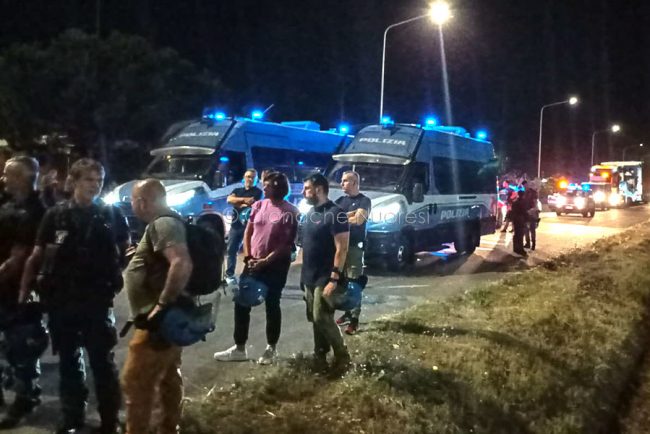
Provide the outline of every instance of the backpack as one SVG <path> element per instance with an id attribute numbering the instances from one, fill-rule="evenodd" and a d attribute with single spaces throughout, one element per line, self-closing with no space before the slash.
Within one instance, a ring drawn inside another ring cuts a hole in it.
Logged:
<path id="1" fill-rule="evenodd" d="M 188 249 L 193 265 L 191 276 L 185 289 L 191 296 L 197 296 L 210 294 L 217 290 L 223 282 L 223 269 L 225 245 L 223 238 L 209 223 L 203 223 L 193 224 L 182 219 L 179 215 L 166 214 L 159 217 L 173 217 L 183 222 L 186 232 L 186 241 Z M 152 227 L 153 221 L 149 227 Z"/>

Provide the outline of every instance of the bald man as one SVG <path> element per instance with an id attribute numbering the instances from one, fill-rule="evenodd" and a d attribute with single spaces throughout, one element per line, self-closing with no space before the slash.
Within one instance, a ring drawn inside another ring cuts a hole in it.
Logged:
<path id="1" fill-rule="evenodd" d="M 87 352 L 94 379 L 96 395 L 101 422 L 100 433 L 114 433 L 118 428 L 118 414 L 121 403 L 119 380 L 113 350 L 117 342 L 113 304 L 114 297 L 122 288 L 122 270 L 125 250 L 130 242 L 128 226 L 119 208 L 102 204 L 97 200 L 103 186 L 104 167 L 95 160 L 84 158 L 75 162 L 68 172 L 73 193 L 71 199 L 58 204 L 47 211 L 40 225 L 32 253 L 27 261 L 21 282 L 20 301 L 27 299 L 38 269 L 39 281 L 39 293 L 47 311 L 52 344 L 59 356 L 60 398 L 63 419 L 57 433 L 81 430 L 84 426 L 89 393 L 86 383 L 86 374 L 83 348 Z"/>
<path id="2" fill-rule="evenodd" d="M 147 224 L 144 234 L 124 274 L 126 290 L 129 300 L 133 317 L 145 314 L 151 319 L 168 304 L 173 303 L 186 286 L 192 271 L 192 262 L 188 251 L 184 224 L 176 213 L 167 207 L 165 189 L 159 180 L 147 179 L 136 184 L 132 192 L 131 203 L 135 215 Z M 122 386 L 125 397 L 127 414 L 126 423 L 126 434 L 144 434 L 150 432 L 151 414 L 156 392 L 162 407 L 162 420 L 158 428 L 159 433 L 176 433 L 180 421 L 183 390 L 181 371 L 181 348 L 167 343 L 162 343 L 146 329 L 136 329 L 131 341 L 122 374 Z"/>

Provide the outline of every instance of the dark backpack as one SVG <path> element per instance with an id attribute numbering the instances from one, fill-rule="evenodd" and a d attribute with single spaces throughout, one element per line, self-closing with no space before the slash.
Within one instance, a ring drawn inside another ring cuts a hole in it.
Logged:
<path id="1" fill-rule="evenodd" d="M 185 290 L 191 295 L 196 296 L 210 294 L 217 290 L 223 281 L 223 268 L 225 244 L 223 238 L 218 231 L 215 230 L 211 224 L 199 222 L 198 224 L 193 224 L 184 220 L 180 216 L 168 214 L 162 216 L 173 217 L 183 222 L 186 230 L 186 241 L 191 259 L 193 264 L 192 273 Z"/>

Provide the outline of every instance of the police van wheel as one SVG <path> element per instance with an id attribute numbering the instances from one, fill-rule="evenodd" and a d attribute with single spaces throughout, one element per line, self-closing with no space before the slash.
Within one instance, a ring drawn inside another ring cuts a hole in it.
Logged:
<path id="1" fill-rule="evenodd" d="M 413 262 L 413 255 L 414 255 L 411 241 L 406 235 L 401 235 L 399 239 L 398 244 L 396 248 L 393 252 L 388 261 L 388 268 L 392 271 L 402 271 L 409 265 Z"/>
<path id="2" fill-rule="evenodd" d="M 464 253 L 470 255 L 474 253 L 477 247 L 480 243 L 480 231 L 478 228 L 468 227 L 465 234 L 464 238 L 458 240 L 454 243 L 457 253 Z"/>
<path id="3" fill-rule="evenodd" d="M 556 211 L 556 215 L 559 216 L 563 215 L 562 214 L 562 212 L 558 211 Z"/>

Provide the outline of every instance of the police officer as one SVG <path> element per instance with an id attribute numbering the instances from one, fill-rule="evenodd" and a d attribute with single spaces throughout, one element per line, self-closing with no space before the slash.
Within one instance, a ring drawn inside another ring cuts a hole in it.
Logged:
<path id="1" fill-rule="evenodd" d="M 39 315 L 29 319 L 29 324 L 19 323 L 17 314 L 20 279 L 24 264 L 32 249 L 38 226 L 45 212 L 45 207 L 39 198 L 39 194 L 35 189 L 39 168 L 38 162 L 33 158 L 23 156 L 11 158 L 6 162 L 3 179 L 6 191 L 11 198 L 0 207 L 0 325 L 9 344 L 7 350 L 7 358 L 14 375 L 16 396 L 4 419 L 0 423 L 0 429 L 13 428 L 40 403 L 40 389 L 38 379 L 40 372 L 39 358 L 47 345 L 47 337 Z M 26 340 L 39 340 L 39 345 L 45 343 L 44 347 L 31 354 L 19 345 Z M 36 334 L 21 336 L 21 330 Z"/>
<path id="2" fill-rule="evenodd" d="M 366 226 L 367 220 L 371 207 L 371 202 L 369 198 L 360 192 L 360 177 L 358 173 L 353 171 L 347 171 L 343 173 L 341 181 L 341 187 L 345 195 L 337 199 L 335 203 L 344 211 L 346 212 L 350 226 L 350 237 L 345 269 L 347 277 L 351 279 L 359 279 L 364 273 L 364 258 L 366 234 Z M 338 325 L 348 324 L 344 333 L 351 335 L 355 334 L 358 328 L 361 305 L 360 304 L 351 311 L 345 312 L 337 321 Z"/>
<path id="3" fill-rule="evenodd" d="M 257 177 L 257 171 L 254 169 L 248 169 L 244 175 L 244 187 L 234 189 L 227 199 L 228 204 L 233 206 L 232 220 L 229 235 L 227 250 L 227 259 L 226 280 L 229 286 L 236 284 L 235 273 L 237 255 L 242 245 L 247 219 L 246 218 L 247 212 L 250 212 L 252 204 L 262 198 L 263 191 L 256 187 Z"/>
<path id="4" fill-rule="evenodd" d="M 46 306 L 54 350 L 59 353 L 60 389 L 63 420 L 59 432 L 74 432 L 84 427 L 88 393 L 85 381 L 83 347 L 87 350 L 94 378 L 99 413 L 101 420 L 100 433 L 114 433 L 118 426 L 118 413 L 121 401 L 120 390 L 113 349 L 117 342 L 117 336 L 112 308 L 114 295 L 122 288 L 121 271 L 125 251 L 130 241 L 127 223 L 119 209 L 95 203 L 103 186 L 104 170 L 99 162 L 85 158 L 77 161 L 70 168 L 69 176 L 73 190 L 72 198 L 48 210 L 40 226 L 33 252 L 27 262 L 21 284 L 21 300 L 26 297 L 39 268 L 39 292 Z"/>

